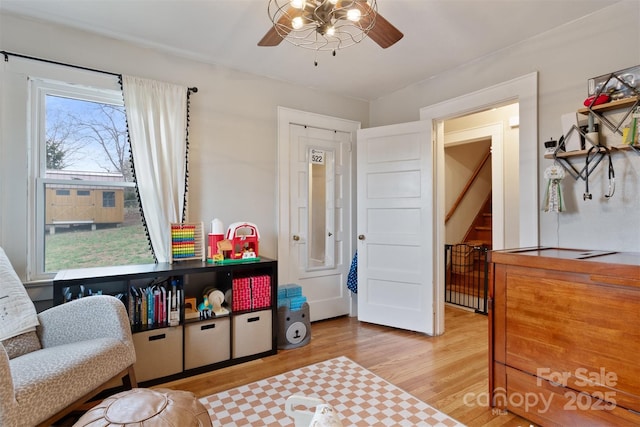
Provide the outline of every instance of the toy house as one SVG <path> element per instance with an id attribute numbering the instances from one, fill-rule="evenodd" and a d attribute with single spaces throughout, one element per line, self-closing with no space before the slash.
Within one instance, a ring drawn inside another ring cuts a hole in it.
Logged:
<path id="1" fill-rule="evenodd" d="M 227 230 L 225 238 L 230 241 L 232 246 L 229 258 L 232 259 L 253 258 L 257 258 L 259 253 L 259 232 L 257 227 L 255 224 L 247 222 L 237 222 L 230 225 Z"/>

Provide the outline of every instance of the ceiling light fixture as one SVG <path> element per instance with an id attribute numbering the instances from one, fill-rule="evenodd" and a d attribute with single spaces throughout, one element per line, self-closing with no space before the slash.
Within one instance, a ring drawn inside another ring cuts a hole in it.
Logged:
<path id="1" fill-rule="evenodd" d="M 331 51 L 335 57 L 337 50 L 356 44 L 368 37 L 384 49 L 388 48 L 404 37 L 401 32 L 377 12 L 377 0 L 269 0 L 268 13 L 273 25 L 259 42 L 257 46 L 277 46 L 284 40 L 296 46 L 317 51 Z M 318 65 L 317 59 L 313 62 Z"/>
<path id="2" fill-rule="evenodd" d="M 258 44 L 262 46 L 275 46 L 283 39 L 297 46 L 318 51 L 333 51 L 335 56 L 335 51 L 361 42 L 375 26 L 379 18 L 376 0 L 269 0 L 268 11 L 273 27 Z"/>

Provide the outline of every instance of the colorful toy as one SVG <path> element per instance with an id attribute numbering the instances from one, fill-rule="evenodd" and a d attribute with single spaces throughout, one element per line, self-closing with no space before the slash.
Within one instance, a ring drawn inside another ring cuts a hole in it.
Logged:
<path id="1" fill-rule="evenodd" d="M 198 310 L 200 319 L 207 319 L 211 318 L 212 314 L 213 307 L 209 301 L 207 295 L 204 296 L 204 301 L 198 305 Z"/>
<path id="2" fill-rule="evenodd" d="M 171 253 L 170 262 L 177 261 L 194 259 L 205 260 L 203 227 L 203 223 L 171 223 Z"/>
<path id="3" fill-rule="evenodd" d="M 259 253 L 259 232 L 257 227 L 255 224 L 247 222 L 237 222 L 230 225 L 227 230 L 226 239 L 231 242 L 230 259 L 246 259 L 257 258 Z"/>
<path id="4" fill-rule="evenodd" d="M 200 314 L 197 307 L 197 302 L 196 298 L 185 298 L 184 303 L 184 314 L 185 320 L 192 319 L 197 319 L 200 315 Z"/>
<path id="5" fill-rule="evenodd" d="M 224 293 L 217 289 L 212 289 L 206 297 L 209 303 L 212 308 L 213 313 L 217 316 L 225 315 L 229 313 L 228 309 L 221 306 L 225 301 Z"/>
<path id="6" fill-rule="evenodd" d="M 219 251 L 218 243 L 224 239 L 224 229 L 222 221 L 217 218 L 211 221 L 211 231 L 208 235 L 208 252 L 207 261 L 212 262 L 218 260 L 223 259 L 222 253 Z"/>

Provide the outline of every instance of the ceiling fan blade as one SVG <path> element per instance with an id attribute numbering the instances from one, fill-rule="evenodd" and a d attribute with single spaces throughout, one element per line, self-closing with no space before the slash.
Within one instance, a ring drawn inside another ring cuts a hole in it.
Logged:
<path id="1" fill-rule="evenodd" d="M 277 21 L 269 30 L 258 43 L 258 46 L 277 46 L 282 42 L 283 38 L 281 34 L 288 35 L 291 30 L 291 21 L 294 17 L 302 15 L 302 11 L 297 9 L 292 10 L 293 8 L 289 7 L 287 11 L 281 14 Z M 276 30 L 276 25 L 280 30 L 281 31 Z"/>
<path id="2" fill-rule="evenodd" d="M 403 38 L 404 34 L 383 17 L 379 13 L 376 17 L 375 26 L 369 31 L 368 35 L 372 40 L 385 49 L 391 46 Z"/>
<path id="3" fill-rule="evenodd" d="M 269 30 L 258 43 L 258 46 L 268 47 L 269 46 L 276 46 L 281 43 L 283 39 L 276 30 L 275 27 L 272 26 Z"/>
<path id="4" fill-rule="evenodd" d="M 381 15 L 377 12 L 375 19 L 375 26 L 369 31 L 368 36 L 381 47 L 386 49 L 394 44 L 404 37 L 403 33 L 401 32 Z M 373 11 L 366 1 L 361 4 L 365 10 L 363 17 L 360 22 L 361 27 L 366 28 L 370 25 L 373 13 Z"/>

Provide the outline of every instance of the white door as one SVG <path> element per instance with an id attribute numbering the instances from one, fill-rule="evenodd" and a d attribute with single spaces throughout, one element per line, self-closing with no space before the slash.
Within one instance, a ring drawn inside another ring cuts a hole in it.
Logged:
<path id="1" fill-rule="evenodd" d="M 309 303 L 311 321 L 349 314 L 350 297 L 346 282 L 352 256 L 350 240 L 352 236 L 351 219 L 351 133 L 294 124 L 289 124 L 290 145 L 289 162 L 289 236 L 288 240 L 289 252 L 287 279 L 279 283 L 293 282 L 301 285 L 303 293 Z"/>
<path id="2" fill-rule="evenodd" d="M 359 130 L 357 141 L 357 168 L 358 300 L 358 318 L 363 321 L 430 334 L 434 333 L 434 305 L 433 206 L 433 179 L 431 131 L 429 121 L 409 123 Z"/>

